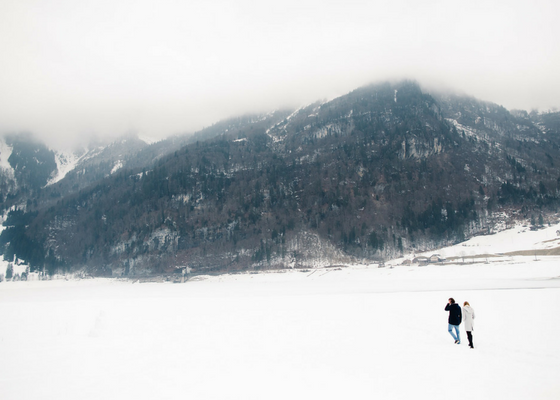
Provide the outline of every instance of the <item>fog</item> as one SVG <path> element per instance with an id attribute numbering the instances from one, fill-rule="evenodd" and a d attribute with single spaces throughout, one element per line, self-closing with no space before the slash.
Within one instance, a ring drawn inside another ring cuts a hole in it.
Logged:
<path id="1" fill-rule="evenodd" d="M 344 94 L 367 83 L 389 79 L 412 78 L 425 85 L 449 88 L 500 104 L 509 109 L 544 110 L 560 106 L 560 47 L 560 25 L 554 20 L 560 11 L 557 1 L 475 1 L 466 2 L 397 0 L 390 2 L 291 0 L 276 2 L 237 0 L 226 1 L 66 0 L 0 0 L 0 132 L 27 131 L 54 145 L 68 145 L 93 136 L 110 137 L 133 131 L 144 137 L 159 139 L 172 134 L 191 132 L 233 115 L 299 105 Z"/>

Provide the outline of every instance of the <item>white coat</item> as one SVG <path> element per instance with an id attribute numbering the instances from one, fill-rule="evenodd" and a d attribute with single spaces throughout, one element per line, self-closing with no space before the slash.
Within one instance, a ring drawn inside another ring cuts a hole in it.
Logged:
<path id="1" fill-rule="evenodd" d="M 465 330 L 466 331 L 473 331 L 474 329 L 473 325 L 473 321 L 475 317 L 474 310 L 468 305 L 463 307 L 463 319 Z"/>

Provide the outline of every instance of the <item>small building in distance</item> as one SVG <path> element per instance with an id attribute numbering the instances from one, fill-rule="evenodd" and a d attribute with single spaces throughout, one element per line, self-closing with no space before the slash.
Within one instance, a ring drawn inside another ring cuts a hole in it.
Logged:
<path id="1" fill-rule="evenodd" d="M 412 262 L 413 263 L 420 265 L 420 266 L 429 264 L 430 260 L 428 257 L 422 256 L 418 256 L 413 259 Z"/>
<path id="2" fill-rule="evenodd" d="M 429 258 L 429 262 L 432 263 L 439 263 L 445 261 L 445 259 L 438 254 L 434 254 Z"/>

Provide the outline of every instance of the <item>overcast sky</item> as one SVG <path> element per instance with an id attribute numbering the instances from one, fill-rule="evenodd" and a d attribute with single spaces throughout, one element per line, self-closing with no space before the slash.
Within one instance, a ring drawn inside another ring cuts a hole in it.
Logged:
<path id="1" fill-rule="evenodd" d="M 526 109 L 560 107 L 560 2 L 556 0 L 471 0 L 467 1 L 439 0 L 344 1 L 312 0 L 257 1 L 243 0 L 156 0 L 0 0 L 0 132 L 27 130 L 53 144 L 69 143 L 92 134 L 102 137 L 136 131 L 142 136 L 162 138 L 172 134 L 196 130 L 229 116 L 252 111 L 264 111 L 339 96 L 370 82 L 406 77 L 424 84 L 446 87 L 512 108 Z"/>

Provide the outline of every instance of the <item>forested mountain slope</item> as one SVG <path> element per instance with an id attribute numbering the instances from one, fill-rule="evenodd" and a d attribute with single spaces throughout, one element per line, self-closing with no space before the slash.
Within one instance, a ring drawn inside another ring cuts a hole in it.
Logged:
<path id="1" fill-rule="evenodd" d="M 294 111 L 235 119 L 218 124 L 199 134 L 200 139 L 158 158 L 151 165 L 130 163 L 81 191 L 65 195 L 47 207 L 29 207 L 26 212 L 12 213 L 0 238 L 7 258 L 15 255 L 29 261 L 36 268 L 84 269 L 100 274 L 126 275 L 168 272 L 185 265 L 200 271 L 279 267 L 344 261 L 350 258 L 385 259 L 409 250 L 433 248 L 493 229 L 497 216 L 520 214 L 538 219 L 557 208 L 560 171 L 560 145 L 554 114 L 546 116 L 509 111 L 497 105 L 459 96 L 429 94 L 413 81 L 366 86 L 332 101 L 314 104 Z M 154 151 L 147 146 L 138 153 Z"/>

